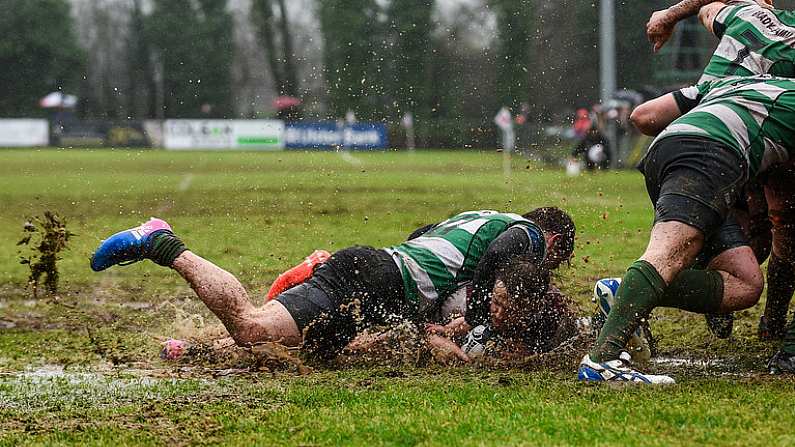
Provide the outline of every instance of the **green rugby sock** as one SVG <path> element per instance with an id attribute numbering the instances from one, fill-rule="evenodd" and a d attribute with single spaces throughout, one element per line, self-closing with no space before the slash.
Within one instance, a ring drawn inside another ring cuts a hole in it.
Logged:
<path id="1" fill-rule="evenodd" d="M 669 285 L 661 297 L 658 306 L 663 307 L 669 307 L 702 314 L 711 314 L 718 313 L 723 299 L 724 289 L 724 279 L 718 271 L 710 270 L 696 270 L 690 269 L 680 272 Z"/>
<path id="2" fill-rule="evenodd" d="M 666 287 L 665 282 L 653 265 L 642 260 L 633 263 L 628 269 L 617 292 L 614 304 L 600 332 L 595 345 L 590 354 L 592 361 L 603 362 L 617 359 L 630 337 L 640 324 L 659 303 Z"/>
<path id="3" fill-rule="evenodd" d="M 146 249 L 146 257 L 158 264 L 164 266 L 171 267 L 175 259 L 183 252 L 188 249 L 181 240 L 169 230 L 161 230 L 152 235 L 151 240 Z"/>

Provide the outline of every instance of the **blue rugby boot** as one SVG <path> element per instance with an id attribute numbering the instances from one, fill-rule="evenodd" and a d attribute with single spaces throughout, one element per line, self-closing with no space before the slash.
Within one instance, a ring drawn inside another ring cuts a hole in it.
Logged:
<path id="1" fill-rule="evenodd" d="M 182 249 L 177 255 L 185 249 L 183 244 L 174 236 L 168 223 L 160 219 L 152 218 L 148 221 L 137 227 L 116 233 L 102 242 L 93 255 L 91 261 L 91 269 L 97 272 L 104 270 L 114 265 L 128 265 L 149 258 L 162 265 L 156 253 L 152 253 L 155 239 L 159 235 L 167 236 L 166 244 L 175 240 Z"/>
<path id="2" fill-rule="evenodd" d="M 630 357 L 628 353 L 622 352 L 620 358 L 615 360 L 599 363 L 593 361 L 587 353 L 582 360 L 578 369 L 578 380 L 587 383 L 601 383 L 599 382 L 634 384 L 675 384 L 674 379 L 668 376 L 645 374 L 631 368 L 629 361 Z"/>

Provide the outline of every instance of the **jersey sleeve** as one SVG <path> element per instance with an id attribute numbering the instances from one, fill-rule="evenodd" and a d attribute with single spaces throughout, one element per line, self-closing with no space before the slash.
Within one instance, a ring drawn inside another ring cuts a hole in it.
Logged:
<path id="1" fill-rule="evenodd" d="M 758 6 L 756 2 L 752 0 L 727 0 L 722 2 L 726 4 L 716 16 L 714 20 L 712 29 L 715 36 L 720 39 L 724 36 L 726 29 L 732 25 L 737 19 L 737 13 L 742 9 L 748 7 L 754 7 Z"/>
<path id="2" fill-rule="evenodd" d="M 505 231 L 493 240 L 479 261 L 474 273 L 472 295 L 467 302 L 467 308 L 465 316 L 466 322 L 472 327 L 488 324 L 490 319 L 489 314 L 489 309 L 492 291 L 498 269 L 504 266 L 516 256 L 528 253 L 532 244 L 527 230 L 519 226 L 514 226 Z"/>
<path id="3" fill-rule="evenodd" d="M 672 93 L 681 114 L 685 114 L 697 106 L 701 102 L 708 91 L 710 90 L 712 83 L 710 80 L 693 86 L 683 88 Z"/>

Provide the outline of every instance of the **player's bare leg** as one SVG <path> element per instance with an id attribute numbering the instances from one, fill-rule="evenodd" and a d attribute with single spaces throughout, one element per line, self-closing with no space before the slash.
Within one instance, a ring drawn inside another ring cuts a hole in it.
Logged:
<path id="1" fill-rule="evenodd" d="M 676 275 L 691 265 L 702 248 L 704 243 L 704 236 L 699 230 L 691 226 L 675 221 L 656 223 L 652 230 L 650 240 L 645 252 L 639 259 L 645 261 L 654 266 L 660 276 L 666 284 L 670 283 Z"/>
<path id="2" fill-rule="evenodd" d="M 591 382 L 610 381 L 649 383 L 674 383 L 670 377 L 643 374 L 630 368 L 626 362 L 629 356 L 624 357 L 622 353 L 629 339 L 643 320 L 647 318 L 655 307 L 663 305 L 665 292 L 668 287 L 681 272 L 692 264 L 703 246 L 704 237 L 702 232 L 694 227 L 675 221 L 656 223 L 652 230 L 649 243 L 642 257 L 630 266 L 623 279 L 613 306 L 600 332 L 594 347 L 581 361 L 578 376 L 580 380 Z"/>
<path id="3" fill-rule="evenodd" d="M 693 263 L 704 244 L 704 234 L 697 228 L 675 221 L 655 223 L 646 251 L 641 258 L 630 266 L 620 286 L 615 302 L 600 332 L 594 348 L 581 362 L 579 376 L 581 380 L 592 381 L 614 380 L 653 383 L 671 383 L 669 377 L 645 375 L 631 369 L 621 363 L 621 355 L 629 338 L 655 307 L 665 306 L 701 313 L 713 313 L 751 304 L 758 298 L 761 288 L 758 284 L 761 278 L 750 266 L 759 267 L 754 264 L 755 258 L 749 247 L 737 249 L 716 263 L 729 268 L 732 272 L 686 269 Z M 729 295 L 729 300 L 724 304 L 725 278 L 729 280 L 729 285 L 744 285 L 740 290 Z M 740 262 L 732 262 L 728 256 L 733 254 L 742 258 Z"/>
<path id="4" fill-rule="evenodd" d="M 717 271 L 722 275 L 724 286 L 723 299 L 720 306 L 719 313 L 725 313 L 732 312 L 749 308 L 757 304 L 761 295 L 764 285 L 764 279 L 753 250 L 748 246 L 743 246 L 724 251 L 709 263 L 708 269 Z"/>
<path id="5" fill-rule="evenodd" d="M 292 317 L 279 301 L 270 301 L 261 307 L 256 307 L 252 304 L 244 287 L 233 275 L 190 251 L 185 251 L 176 258 L 172 266 L 189 284 L 202 301 L 221 321 L 238 345 L 250 345 L 258 342 L 271 341 L 278 342 L 290 346 L 295 346 L 301 344 L 301 333 Z"/>
<path id="6" fill-rule="evenodd" d="M 101 271 L 116 265 L 125 265 L 147 259 L 160 265 L 172 268 L 179 272 L 209 309 L 220 319 L 236 342 L 241 345 L 250 345 L 258 342 L 275 341 L 295 346 L 301 342 L 301 335 L 295 322 L 281 303 L 273 301 L 258 309 L 249 300 L 246 290 L 233 275 L 208 261 L 187 250 L 185 244 L 173 233 L 170 224 L 160 219 L 153 218 L 140 226 L 116 233 L 101 243 L 91 259 L 91 268 L 95 271 Z"/>

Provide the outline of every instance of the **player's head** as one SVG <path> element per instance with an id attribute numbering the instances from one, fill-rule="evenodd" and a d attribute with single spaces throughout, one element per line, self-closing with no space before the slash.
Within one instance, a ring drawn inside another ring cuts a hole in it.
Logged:
<path id="1" fill-rule="evenodd" d="M 534 312 L 543 307 L 543 300 L 549 286 L 549 274 L 547 270 L 540 268 L 530 260 L 523 257 L 517 257 L 497 272 L 496 279 L 490 306 L 492 328 L 499 333 L 514 333 L 523 330 L 527 319 L 527 315 Z"/>
<path id="2" fill-rule="evenodd" d="M 556 269 L 561 263 L 570 259 L 574 250 L 576 228 L 574 223 L 570 216 L 564 211 L 556 207 L 541 207 L 523 215 L 523 217 L 532 221 L 538 225 L 544 231 L 547 247 L 546 266 L 550 269 Z"/>
<path id="3" fill-rule="evenodd" d="M 498 273 L 490 308 L 492 329 L 502 337 L 519 342 L 532 352 L 545 352 L 572 334 L 574 318 L 567 301 L 561 293 L 551 293 L 548 270 L 540 269 L 528 259 L 516 258 Z"/>

